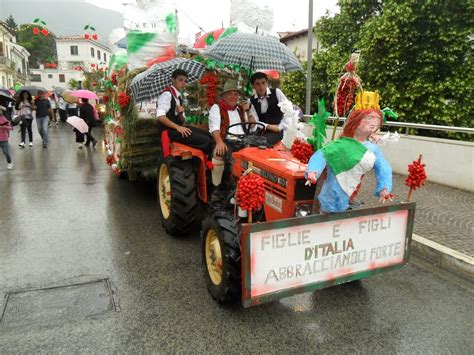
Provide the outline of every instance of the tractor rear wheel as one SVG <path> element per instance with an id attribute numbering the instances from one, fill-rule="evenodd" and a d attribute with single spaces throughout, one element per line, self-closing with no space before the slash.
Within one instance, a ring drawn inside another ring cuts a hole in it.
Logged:
<path id="1" fill-rule="evenodd" d="M 168 157 L 160 162 L 158 172 L 157 191 L 162 223 L 167 233 L 175 236 L 188 234 L 194 230 L 199 230 L 202 213 L 199 204 L 194 169 L 192 160 L 182 160 L 179 158 Z"/>
<path id="2" fill-rule="evenodd" d="M 201 235 L 202 257 L 204 273 L 208 289 L 211 295 L 218 303 L 224 304 L 240 302 L 241 296 L 241 262 L 240 239 L 240 225 L 231 214 L 223 212 L 216 212 L 208 215 L 203 222 Z"/>

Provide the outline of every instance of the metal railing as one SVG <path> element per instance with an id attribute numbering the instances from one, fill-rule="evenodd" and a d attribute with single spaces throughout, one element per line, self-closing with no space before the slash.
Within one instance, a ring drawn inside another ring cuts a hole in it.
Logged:
<path id="1" fill-rule="evenodd" d="M 451 126 L 435 125 L 427 124 L 423 124 L 404 122 L 388 121 L 384 123 L 384 126 L 400 127 L 405 128 L 405 134 L 409 136 L 409 129 L 419 129 L 434 130 L 448 132 L 452 132 L 472 134 L 474 133 L 474 128 L 461 127 Z M 303 115 L 306 122 L 313 116 L 311 115 Z M 332 116 L 327 119 L 334 122 L 337 118 L 337 117 Z M 347 118 L 339 118 L 339 122 L 344 122 Z"/>

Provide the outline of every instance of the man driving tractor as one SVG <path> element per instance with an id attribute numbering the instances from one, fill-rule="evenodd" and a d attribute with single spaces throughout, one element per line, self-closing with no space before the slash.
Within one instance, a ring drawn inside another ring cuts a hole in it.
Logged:
<path id="1" fill-rule="evenodd" d="M 235 135 L 242 136 L 245 132 L 250 130 L 254 131 L 256 127 L 241 125 L 228 128 L 235 124 L 250 122 L 255 123 L 256 121 L 249 109 L 249 105 L 246 101 L 238 106 L 240 95 L 236 80 L 229 79 L 225 82 L 222 94 L 222 99 L 212 106 L 209 112 L 209 131 L 214 139 L 215 145 L 212 158 L 212 162 L 214 167 L 212 171 L 212 182 L 215 188 L 213 194 L 212 200 L 217 202 L 223 198 L 220 187 L 225 167 L 228 166 L 232 152 L 239 150 Z"/>

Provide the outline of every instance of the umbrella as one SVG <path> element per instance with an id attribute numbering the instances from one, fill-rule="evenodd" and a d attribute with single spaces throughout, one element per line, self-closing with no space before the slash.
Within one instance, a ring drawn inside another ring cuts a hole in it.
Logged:
<path id="1" fill-rule="evenodd" d="M 234 64 L 247 67 L 253 70 L 276 70 L 282 72 L 298 71 L 303 69 L 299 61 L 289 48 L 282 44 L 277 38 L 269 36 L 265 36 L 253 33 L 244 33 L 236 32 L 224 38 L 220 39 L 202 53 L 208 56 L 208 57 L 224 64 Z"/>
<path id="2" fill-rule="evenodd" d="M 43 87 L 31 85 L 29 86 L 22 86 L 18 91 L 18 93 L 24 90 L 28 91 L 32 96 L 38 96 L 38 92 L 41 91 L 45 92 L 45 94 L 48 90 Z"/>
<path id="3" fill-rule="evenodd" d="M 89 128 L 86 122 L 81 118 L 77 116 L 70 116 L 67 118 L 67 122 L 82 133 L 87 133 Z"/>
<path id="4" fill-rule="evenodd" d="M 88 90 L 80 89 L 81 90 L 76 90 L 71 92 L 70 95 L 74 97 L 82 98 L 87 99 L 98 99 L 98 96 L 93 92 Z"/>
<path id="5" fill-rule="evenodd" d="M 66 102 L 71 103 L 76 103 L 78 102 L 78 98 L 74 96 L 71 95 L 72 91 L 66 90 L 68 91 L 64 91 L 61 95 Z"/>
<path id="6" fill-rule="evenodd" d="M 14 102 L 16 101 L 13 96 L 9 91 L 10 90 L 4 89 L 0 89 L 0 102 L 7 102 L 9 101 Z"/>
<path id="7" fill-rule="evenodd" d="M 186 71 L 188 75 L 187 83 L 189 83 L 199 79 L 203 74 L 206 68 L 203 64 L 193 60 L 181 58 L 175 58 L 168 61 L 155 64 L 145 71 L 135 76 L 131 84 L 131 88 L 133 96 L 136 102 L 140 102 L 146 100 L 150 100 L 158 97 L 164 88 L 171 83 L 171 75 L 174 70 L 178 69 L 182 69 Z"/>

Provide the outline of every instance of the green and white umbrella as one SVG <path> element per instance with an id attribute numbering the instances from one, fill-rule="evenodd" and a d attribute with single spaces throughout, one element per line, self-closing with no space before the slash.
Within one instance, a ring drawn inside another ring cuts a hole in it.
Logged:
<path id="1" fill-rule="evenodd" d="M 179 69 L 185 70 L 188 76 L 187 81 L 189 83 L 201 78 L 206 68 L 203 64 L 193 60 L 182 58 L 175 58 L 168 61 L 155 64 L 145 71 L 135 76 L 131 84 L 131 89 L 135 102 L 139 102 L 156 98 L 159 96 L 165 87 L 171 84 L 171 75 L 174 70 Z"/>
<path id="2" fill-rule="evenodd" d="M 302 66 L 297 57 L 293 54 L 289 48 L 284 45 L 275 37 L 261 35 L 253 33 L 243 33 L 237 32 L 217 41 L 202 53 L 210 58 L 227 65 L 232 64 L 247 67 L 253 70 L 276 70 L 282 72 L 287 72 L 303 70 Z"/>

